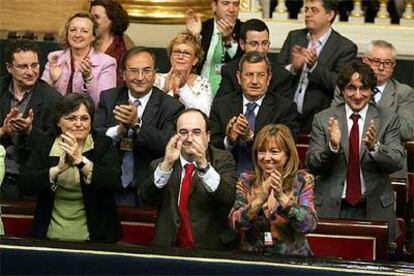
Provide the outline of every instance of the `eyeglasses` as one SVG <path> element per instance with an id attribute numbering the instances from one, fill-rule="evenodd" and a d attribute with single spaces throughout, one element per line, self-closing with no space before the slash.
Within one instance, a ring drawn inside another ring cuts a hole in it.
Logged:
<path id="1" fill-rule="evenodd" d="M 202 135 L 204 131 L 203 131 L 200 129 L 186 130 L 188 129 L 180 129 L 179 131 L 178 129 L 178 134 L 184 138 L 188 137 L 191 132 L 192 134 L 192 135 L 197 137 Z"/>
<path id="2" fill-rule="evenodd" d="M 365 85 L 358 87 L 357 87 L 353 85 L 347 85 L 346 87 L 345 85 L 345 90 L 347 90 L 349 92 L 354 93 L 358 91 L 359 89 L 360 93 L 365 93 L 371 90 L 370 89 L 368 86 L 363 86 Z"/>
<path id="3" fill-rule="evenodd" d="M 388 59 L 381 61 L 381 60 L 376 58 L 372 59 L 373 58 L 366 58 L 369 60 L 370 64 L 376 67 L 380 67 L 378 66 L 383 65 L 384 68 L 391 68 L 395 63 L 395 62 L 389 59 Z"/>
<path id="4" fill-rule="evenodd" d="M 264 48 L 269 46 L 270 45 L 270 41 L 269 40 L 265 40 L 261 42 L 257 41 L 253 41 L 247 42 L 246 40 L 245 44 L 247 44 L 251 46 L 252 47 L 258 47 L 260 45 Z"/>
<path id="5" fill-rule="evenodd" d="M 127 68 L 126 70 L 130 75 L 134 75 L 136 76 L 141 74 L 141 73 L 145 76 L 150 76 L 154 71 L 154 69 L 152 68 L 145 68 L 141 69 L 137 68 Z"/>
<path id="6" fill-rule="evenodd" d="M 174 56 L 179 57 L 181 55 L 185 58 L 190 58 L 194 55 L 193 54 L 187 51 L 175 50 L 172 51 L 172 52 Z"/>
<path id="7" fill-rule="evenodd" d="M 68 117 L 64 117 L 63 119 L 71 123 L 74 123 L 80 121 L 82 123 L 86 123 L 90 121 L 90 117 L 88 116 L 80 116 L 82 117 L 74 116 L 66 116 Z"/>
<path id="8" fill-rule="evenodd" d="M 30 64 L 12 64 L 13 66 L 19 70 L 24 71 L 26 71 L 30 69 L 34 71 L 34 70 L 38 70 L 40 65 L 39 63 L 34 63 Z"/>

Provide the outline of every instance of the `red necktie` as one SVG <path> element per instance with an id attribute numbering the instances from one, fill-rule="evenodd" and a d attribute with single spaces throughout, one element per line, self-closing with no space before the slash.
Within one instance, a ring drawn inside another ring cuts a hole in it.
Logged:
<path id="1" fill-rule="evenodd" d="M 361 184 L 360 173 L 359 150 L 359 135 L 358 120 L 361 116 L 357 113 L 351 114 L 351 118 L 353 121 L 353 125 L 350 132 L 349 141 L 349 152 L 348 161 L 347 178 L 346 201 L 353 206 L 357 205 L 361 199 Z"/>
<path id="2" fill-rule="evenodd" d="M 191 186 L 192 178 L 192 174 L 195 169 L 195 165 L 191 163 L 187 163 L 185 166 L 185 174 L 182 182 L 179 203 L 179 211 L 181 218 L 181 223 L 178 230 L 177 237 L 177 245 L 182 248 L 186 248 L 190 249 L 195 247 L 195 243 L 192 235 L 190 219 L 188 207 L 189 195 Z"/>

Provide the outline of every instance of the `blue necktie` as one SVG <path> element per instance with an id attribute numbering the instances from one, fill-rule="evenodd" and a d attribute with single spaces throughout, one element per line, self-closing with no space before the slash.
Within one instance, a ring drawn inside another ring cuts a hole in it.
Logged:
<path id="1" fill-rule="evenodd" d="M 381 92 L 376 86 L 373 90 L 374 94 L 374 98 L 376 104 L 377 103 L 380 101 L 381 97 Z"/>
<path id="2" fill-rule="evenodd" d="M 125 151 L 124 154 L 122 164 L 122 174 L 121 178 L 122 182 L 122 186 L 125 188 L 131 185 L 134 186 L 134 183 L 132 183 L 134 178 L 134 156 L 133 149 L 129 151 Z M 127 137 L 131 139 L 132 139 L 133 134 L 132 130 L 128 129 L 127 133 Z M 134 103 L 137 107 L 138 108 L 141 104 L 140 99 L 135 99 Z"/>
<path id="3" fill-rule="evenodd" d="M 237 174 L 239 175 L 243 172 L 247 170 L 253 170 L 253 166 L 251 156 L 251 149 L 248 144 L 248 142 L 244 140 L 240 140 L 239 145 L 239 156 L 237 164 Z M 255 128 L 255 124 L 256 116 L 254 112 L 255 108 L 257 107 L 257 103 L 255 102 L 249 102 L 247 105 L 246 111 L 244 115 L 248 121 L 249 123 L 249 128 L 254 132 Z"/>

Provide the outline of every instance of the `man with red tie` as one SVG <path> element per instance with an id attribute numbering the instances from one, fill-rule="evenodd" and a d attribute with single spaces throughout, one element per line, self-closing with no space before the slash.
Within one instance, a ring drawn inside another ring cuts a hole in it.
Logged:
<path id="1" fill-rule="evenodd" d="M 234 236 L 227 226 L 227 216 L 234 201 L 235 195 L 235 163 L 231 153 L 221 150 L 209 145 L 210 135 L 208 117 L 198 109 L 186 109 L 178 115 L 176 126 L 177 133 L 169 141 L 166 147 L 164 158 L 152 162 L 150 175 L 139 189 L 139 196 L 144 203 L 157 207 L 159 211 L 154 241 L 155 245 L 168 246 L 176 246 L 189 249 L 200 248 L 222 249 L 234 240 Z"/>
<path id="2" fill-rule="evenodd" d="M 399 235 L 399 231 L 394 210 L 394 197 L 389 175 L 402 167 L 404 155 L 400 140 L 400 123 L 397 114 L 393 111 L 376 106 L 371 100 L 376 83 L 376 77 L 369 65 L 356 61 L 346 64 L 340 73 L 337 84 L 345 101 L 319 113 L 314 117 L 309 147 L 306 158 L 306 164 L 310 171 L 319 177 L 315 185 L 315 204 L 319 217 L 388 221 L 389 225 L 389 242 L 393 242 Z"/>

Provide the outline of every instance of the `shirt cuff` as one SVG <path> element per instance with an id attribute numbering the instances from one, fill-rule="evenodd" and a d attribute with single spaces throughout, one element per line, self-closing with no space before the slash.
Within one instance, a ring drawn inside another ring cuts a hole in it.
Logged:
<path id="1" fill-rule="evenodd" d="M 198 175 L 202 181 L 203 184 L 208 192 L 212 193 L 216 191 L 219 185 L 220 181 L 220 176 L 215 169 L 211 166 L 209 166 L 209 169 L 204 173 L 202 173 L 198 171 L 197 172 Z"/>
<path id="2" fill-rule="evenodd" d="M 296 75 L 296 73 L 293 69 L 293 68 L 292 64 L 289 64 L 284 67 L 284 68 L 291 73 L 291 74 Z"/>
<path id="3" fill-rule="evenodd" d="M 226 51 L 230 57 L 231 58 L 233 58 L 236 54 L 238 46 L 238 43 L 234 41 L 233 42 L 232 40 L 231 45 L 229 48 L 225 48 Z"/>
<path id="4" fill-rule="evenodd" d="M 328 144 L 331 151 L 335 153 L 338 153 L 340 148 L 340 147 L 339 145 L 337 149 L 334 149 L 330 141 Z"/>
<path id="5" fill-rule="evenodd" d="M 154 183 L 156 187 L 160 189 L 164 187 L 167 184 L 173 170 L 173 169 L 167 172 L 161 170 L 160 166 L 159 164 L 154 172 Z"/>
<path id="6" fill-rule="evenodd" d="M 118 125 L 111 127 L 107 129 L 106 134 L 106 136 L 110 137 L 113 141 L 113 142 L 117 142 L 117 141 L 119 138 L 117 134 L 118 130 Z"/>

